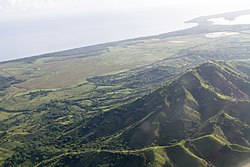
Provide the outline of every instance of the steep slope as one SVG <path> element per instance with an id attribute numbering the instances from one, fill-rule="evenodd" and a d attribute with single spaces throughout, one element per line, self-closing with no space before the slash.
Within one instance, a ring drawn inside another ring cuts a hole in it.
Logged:
<path id="1" fill-rule="evenodd" d="M 248 102 L 250 90 L 248 87 L 250 85 L 248 81 L 236 71 L 228 66 L 209 62 L 188 71 L 172 83 L 159 89 L 144 97 L 126 106 L 100 115 L 92 120 L 84 127 L 79 130 L 73 135 L 78 135 L 81 139 L 81 144 L 85 144 L 98 138 L 103 137 L 108 137 L 113 138 L 114 134 L 118 140 L 122 140 L 125 145 L 134 148 L 140 148 L 154 144 L 161 145 L 166 145 L 172 142 L 191 137 L 199 136 L 204 133 L 212 133 L 213 126 L 218 126 L 223 129 L 219 124 L 211 125 L 215 122 L 218 123 L 223 121 L 227 122 L 228 127 L 224 127 L 226 136 L 233 142 L 242 142 L 248 146 L 248 139 L 236 140 L 236 134 L 230 137 L 233 134 L 226 133 L 226 129 L 231 126 L 234 127 L 238 123 L 241 130 L 248 131 Z"/>
<path id="2" fill-rule="evenodd" d="M 243 161 L 249 157 L 250 138 L 249 113 L 249 108 L 250 104 L 249 99 L 250 91 L 248 78 L 235 68 L 229 64 L 212 62 L 208 62 L 193 69 L 187 71 L 172 83 L 164 86 L 134 102 L 98 116 L 94 118 L 85 125 L 61 137 L 74 136 L 68 142 L 78 143 L 84 148 L 106 149 L 110 150 L 121 149 L 143 149 L 141 148 L 157 145 L 169 145 L 193 138 L 193 140 L 185 142 L 184 146 L 188 148 L 190 152 L 206 163 L 217 166 L 232 166 Z M 172 162 L 179 163 L 177 155 L 181 154 L 175 146 L 171 146 L 168 150 L 176 150 L 174 154 L 169 153 L 168 158 Z M 174 166 L 184 166 L 185 162 Z M 192 164 L 195 161 L 191 160 Z M 211 136 L 204 136 L 213 134 Z"/>
<path id="3" fill-rule="evenodd" d="M 78 121 L 75 126 L 69 126 L 66 124 L 57 125 L 58 122 L 72 121 L 70 117 L 66 113 L 56 120 L 56 122 L 48 126 L 49 131 L 46 130 L 31 134 L 20 134 L 7 137 L 13 141 L 18 141 L 25 144 L 15 149 L 12 156 L 4 162 L 5 166 L 25 164 L 36 164 L 42 166 L 47 163 L 50 166 L 59 166 L 63 164 L 74 165 L 92 166 L 112 164 L 114 166 L 121 166 L 131 161 L 136 166 L 185 166 L 188 164 L 191 166 L 234 166 L 250 158 L 249 154 L 250 140 L 250 121 L 249 106 L 250 84 L 247 76 L 239 71 L 236 66 L 227 63 L 210 61 L 187 71 L 178 77 L 172 82 L 164 85 L 141 98 L 117 108 L 107 112 L 103 112 L 87 120 Z M 58 111 L 63 110 L 70 112 L 70 108 L 66 109 L 64 106 L 57 103 L 57 105 L 44 106 L 50 108 L 54 113 L 53 118 L 62 112 Z M 57 106 L 59 110 L 52 110 Z M 33 141 L 28 143 L 24 141 Z"/>
<path id="4" fill-rule="evenodd" d="M 165 145 L 176 140 L 180 140 L 189 137 L 201 136 L 203 134 L 217 133 L 231 142 L 232 142 L 249 146 L 249 137 L 245 135 L 249 130 L 249 96 L 250 91 L 249 86 L 249 82 L 245 80 L 247 78 L 240 77 L 237 72 L 228 67 L 213 63 L 207 63 L 187 72 L 176 81 L 168 86 L 161 89 L 159 95 L 165 100 L 168 105 L 167 107 L 158 111 L 156 109 L 154 114 L 128 132 L 124 133 L 122 138 L 132 147 L 145 146 L 154 144 L 161 145 Z"/>
<path id="5" fill-rule="evenodd" d="M 56 157 L 39 164 L 36 166 L 44 166 L 44 165 L 53 167 L 65 165 L 70 167 L 77 166 L 118 166 L 116 167 L 125 166 L 136 167 L 140 166 L 159 167 L 163 166 L 166 167 L 183 167 L 187 166 L 200 167 L 225 166 L 230 167 L 234 167 L 249 158 L 250 154 L 250 149 L 242 146 L 231 144 L 220 137 L 212 135 L 208 135 L 193 140 L 183 141 L 172 146 L 158 146 L 152 147 L 136 150 L 96 150 L 81 152 L 70 152 Z"/>

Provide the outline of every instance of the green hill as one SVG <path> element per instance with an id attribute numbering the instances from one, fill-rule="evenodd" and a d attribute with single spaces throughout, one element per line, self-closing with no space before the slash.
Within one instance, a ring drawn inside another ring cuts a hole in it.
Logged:
<path id="1" fill-rule="evenodd" d="M 32 134 L 23 131 L 10 135 L 12 131 L 8 131 L 2 134 L 3 141 L 10 141 L 5 144 L 2 141 L 2 151 L 6 157 L 10 156 L 12 157 L 4 161 L 4 166 L 17 166 L 15 165 L 27 166 L 34 164 L 41 166 L 59 166 L 63 165 L 70 166 L 157 166 L 216 166 L 220 167 L 229 166 L 234 166 L 247 160 L 250 156 L 250 142 L 249 107 L 250 83 L 246 74 L 239 70 L 235 64 L 210 61 L 188 70 L 171 82 L 163 85 L 144 96 L 130 103 L 121 106 L 107 112 L 104 112 L 93 117 L 88 118 L 86 122 L 79 122 L 73 126 L 70 122 L 74 120 L 66 114 L 62 115 L 61 109 L 71 111 L 58 103 L 56 103 L 52 106 L 44 106 L 54 110 L 54 115 L 44 117 L 44 120 L 55 119 L 59 113 L 61 117 L 42 131 L 42 129 Z M 40 120 L 39 111 L 36 119 Z M 7 151 L 14 147 L 12 151 Z M 28 113 L 26 118 L 30 117 Z M 23 126 L 19 123 L 19 127 Z"/>
<path id="2" fill-rule="evenodd" d="M 173 82 L 154 91 L 130 104 L 121 107 L 98 116 L 89 121 L 84 127 L 77 129 L 77 131 L 71 131 L 70 135 L 78 136 L 81 139 L 80 144 L 87 144 L 90 139 L 93 140 L 102 138 L 102 140 L 109 142 L 114 138 L 122 144 L 130 148 L 141 148 L 154 145 L 166 145 L 188 138 L 198 137 L 204 134 L 209 134 L 213 133 L 219 135 L 229 141 L 235 143 L 241 144 L 245 146 L 249 146 L 248 142 L 249 138 L 243 134 L 249 130 L 248 121 L 248 113 L 249 97 L 250 89 L 246 89 L 250 84 L 242 74 L 226 65 L 209 62 L 187 71 L 183 75 Z M 217 83 L 223 83 L 218 86 Z M 111 144 L 111 147 L 116 145 Z"/>
<path id="3" fill-rule="evenodd" d="M 233 167 L 248 158 L 250 154 L 250 148 L 242 147 L 238 145 L 233 145 L 222 139 L 213 135 L 207 135 L 193 140 L 183 141 L 179 143 L 172 146 L 156 146 L 142 149 L 138 150 L 97 150 L 82 152 L 72 152 L 61 155 L 47 161 L 41 163 L 36 166 L 67 166 L 71 167 L 76 166 L 128 166 L 134 167 L 139 166 L 153 166 L 151 167 L 160 166 L 172 167 L 174 166 L 178 167 L 193 166 L 201 167 L 216 166 L 224 166 Z"/>
<path id="4" fill-rule="evenodd" d="M 33 164 L 40 166 L 115 166 L 213 166 L 223 167 L 235 166 L 250 158 L 250 142 L 249 107 L 250 83 L 247 74 L 239 70 L 240 63 L 227 63 L 210 61 L 188 70 L 171 82 L 163 85 L 132 102 L 88 118 L 73 124 L 74 119 L 69 115 L 72 105 L 67 107 L 58 102 L 50 105 L 46 105 L 34 115 L 27 114 L 25 119 L 32 118 L 23 125 L 16 119 L 10 119 L 7 114 L 3 122 L 5 127 L 1 133 L 2 153 L 6 159 L 2 166 L 29 166 Z M 39 124 L 26 124 L 30 121 L 42 121 L 55 120 L 52 123 L 32 134 L 32 128 L 38 128 Z M 46 109 L 51 109 L 53 114 L 44 116 L 40 114 Z M 5 131 L 10 124 L 17 124 L 16 129 Z M 23 129 L 25 125 L 31 126 L 25 133 Z M 12 117 L 20 117 L 14 112 Z M 5 113 L 11 114 L 10 110 Z"/>
<path id="5" fill-rule="evenodd" d="M 250 102 L 248 96 L 250 92 L 247 88 L 250 84 L 247 77 L 230 64 L 214 62 L 208 62 L 187 71 L 171 83 L 164 85 L 156 90 L 135 101 L 99 115 L 91 119 L 86 123 L 75 128 L 62 135 L 53 141 L 61 150 L 49 158 L 38 164 L 38 166 L 59 166 L 63 165 L 70 166 L 170 166 L 213 166 L 224 167 L 235 166 L 247 160 L 250 156 L 249 142 L 250 138 L 249 133 L 250 129 L 248 115 Z M 14 159 L 9 159 L 6 164 L 13 162 Z M 71 150 L 73 145 L 76 150 Z"/>

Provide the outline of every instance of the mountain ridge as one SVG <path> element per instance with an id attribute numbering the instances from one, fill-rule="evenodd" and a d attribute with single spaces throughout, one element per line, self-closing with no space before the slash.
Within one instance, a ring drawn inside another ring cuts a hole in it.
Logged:
<path id="1" fill-rule="evenodd" d="M 125 122 L 129 122 L 137 117 L 137 120 L 142 122 L 133 126 L 137 127 L 141 125 L 140 129 L 145 129 L 143 133 L 139 130 L 138 134 L 134 133 L 134 139 L 127 142 L 136 142 L 136 136 L 145 139 L 149 138 L 149 136 L 145 134 L 148 131 L 153 131 L 148 135 L 153 136 L 154 129 L 152 124 L 153 120 L 145 121 L 153 117 L 161 122 L 167 120 L 175 124 L 169 125 L 175 127 L 175 132 L 178 129 L 176 125 L 180 125 L 180 133 L 185 135 L 179 138 L 184 139 L 186 133 L 182 130 L 190 129 L 190 126 L 196 127 L 201 124 L 198 122 L 205 122 L 220 113 L 221 111 L 226 112 L 228 108 L 236 105 L 236 98 L 243 103 L 249 101 L 249 91 L 243 94 L 241 90 L 237 87 L 235 85 L 229 84 L 231 92 L 221 92 L 222 88 L 216 90 L 214 87 L 213 82 L 209 83 L 197 75 L 201 67 L 203 71 L 209 70 L 211 66 L 215 69 L 225 72 L 220 65 L 209 62 L 200 66 L 199 66 L 193 70 L 188 71 L 175 81 L 167 86 L 159 89 L 141 99 L 134 102 L 130 105 L 121 107 L 125 109 L 116 109 L 107 113 L 101 114 L 99 118 L 95 118 L 88 124 L 85 126 L 91 129 L 91 133 L 101 137 L 104 134 L 108 134 L 123 128 L 129 125 Z M 94 127 L 102 127 L 100 131 L 95 132 Z M 131 144 L 138 147 L 142 141 L 139 139 L 139 143 Z M 87 129 L 82 129 L 83 134 L 88 134 Z M 123 124 L 119 129 L 120 120 L 123 120 Z M 238 94 L 230 94 L 236 90 L 240 93 Z M 177 122 L 181 120 L 185 121 L 180 124 Z M 242 83 L 237 83 L 238 85 L 246 82 L 242 79 Z M 118 129 L 116 130 L 112 128 L 114 125 Z M 133 137 L 133 135 L 129 134 L 125 136 Z M 109 120 L 106 124 L 103 120 Z M 111 132 L 105 131 L 109 129 L 111 129 Z M 139 114 L 144 114 L 145 118 Z M 146 107 L 150 105 L 150 109 Z M 158 116 L 154 115 L 158 112 Z M 161 132 L 164 134 L 169 132 Z M 147 136 L 142 137 L 143 134 Z M 208 66 L 205 69 L 204 66 Z M 223 76 L 221 79 L 224 80 Z"/>
<path id="2" fill-rule="evenodd" d="M 238 132 L 250 131 L 249 121 L 247 120 L 250 116 L 245 114 L 246 120 L 236 113 L 246 112 L 243 109 L 235 113 L 234 108 L 238 103 L 234 98 L 238 98 L 239 103 L 244 103 L 250 104 L 248 95 L 240 93 L 234 96 L 226 95 L 220 89 L 216 90 L 212 87 L 217 84 L 212 80 L 218 76 L 208 77 L 204 71 L 209 73 L 216 72 L 227 74 L 226 69 L 234 72 L 233 77 L 243 75 L 223 63 L 211 62 L 211 61 L 189 70 L 172 82 L 141 98 L 145 100 L 138 100 L 127 106 L 122 107 L 127 109 L 111 111 L 100 116 L 101 119 L 94 118 L 86 127 L 91 128 L 91 136 L 83 129 L 76 134 L 82 134 L 81 139 L 87 139 L 89 136 L 92 140 L 96 137 L 101 139 L 103 143 L 107 142 L 106 146 L 101 146 L 101 148 L 91 151 L 87 149 L 84 153 L 72 153 L 58 157 L 47 162 L 52 165 L 55 162 L 64 164 L 69 160 L 69 156 L 71 156 L 72 163 L 76 165 L 81 163 L 90 165 L 113 164 L 113 166 L 119 166 L 128 165 L 126 161 L 134 162 L 130 166 L 164 166 L 176 166 L 180 167 L 185 166 L 236 166 L 248 160 L 250 153 L 250 146 L 247 142 L 250 138 L 241 134 L 241 139 Z M 112 119 L 112 116 L 116 117 L 113 112 L 131 115 L 138 117 L 134 114 L 140 112 L 145 116 L 137 119 L 137 124 L 125 125 L 128 120 L 133 119 L 130 117 L 126 118 Z M 144 113 L 145 107 L 139 110 L 134 108 L 139 103 L 144 103 L 143 106 L 147 106 L 146 103 L 151 107 L 152 112 Z M 113 150 L 114 143 L 111 138 L 126 145 L 117 150 Z M 89 154 L 93 154 L 94 159 L 98 157 L 98 162 L 90 160 L 82 160 Z M 126 123 L 119 127 L 126 130 L 122 131 L 113 128 L 112 124 L 119 126 L 121 121 Z M 200 94 L 201 97 L 206 98 L 206 103 L 196 97 Z M 168 102 L 163 105 L 161 104 L 164 100 L 166 96 Z M 101 131 L 95 131 L 94 127 L 101 128 Z M 102 139 L 102 134 L 109 137 Z M 195 94 L 193 90 L 201 90 Z M 229 84 L 234 92 L 234 86 Z M 132 115 L 129 110 L 135 110 Z M 102 120 L 108 120 L 108 123 L 103 122 Z M 202 79 L 199 74 L 204 74 Z M 156 126 L 159 127 L 156 133 Z M 211 102 L 207 102 L 210 98 Z M 219 107 L 214 106 L 219 104 Z M 219 79 L 226 79 L 222 77 Z M 76 158 L 77 156 L 83 158 Z"/>
<path id="3" fill-rule="evenodd" d="M 92 166 L 108 164 L 115 166 L 120 166 L 125 165 L 129 162 L 134 162 L 130 166 L 153 166 L 157 164 L 160 166 L 174 166 L 181 167 L 188 164 L 192 166 L 234 166 L 248 160 L 250 153 L 250 136 L 248 135 L 250 131 L 250 113 L 248 112 L 250 104 L 249 98 L 250 92 L 249 86 L 250 86 L 249 78 L 241 71 L 231 64 L 222 62 L 208 61 L 185 72 L 170 83 L 166 83 L 155 90 L 142 97 L 137 99 L 132 102 L 106 112 L 102 112 L 85 122 L 80 121 L 74 129 L 66 128 L 63 134 L 52 126 L 47 135 L 52 137 L 45 140 L 49 145 L 54 145 L 56 149 L 62 149 L 55 154 L 47 153 L 50 158 L 46 158 L 40 163 L 33 159 L 31 163 L 40 166 L 59 166 L 66 163 L 70 166 L 83 164 Z M 40 152 L 41 150 L 29 144 L 26 151 L 16 149 L 16 154 L 4 162 L 4 166 L 8 166 L 16 162 L 14 157 L 29 155 L 30 149 L 34 152 Z M 21 141 L 29 140 L 35 142 L 44 142 L 44 134 L 40 131 L 33 135 L 27 134 L 20 136 L 12 136 L 12 139 L 16 138 Z M 68 116 L 60 118 L 58 121 L 68 120 Z M 58 133 L 57 137 L 53 139 L 53 133 Z M 217 78 L 222 84 L 218 84 Z"/>

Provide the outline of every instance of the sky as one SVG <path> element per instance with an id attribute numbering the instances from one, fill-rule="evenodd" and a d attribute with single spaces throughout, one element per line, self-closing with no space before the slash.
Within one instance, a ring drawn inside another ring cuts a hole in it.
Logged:
<path id="1" fill-rule="evenodd" d="M 56 51 L 114 41 L 144 36 L 160 34 L 193 26 L 183 22 L 199 16 L 248 9 L 245 7 L 250 7 L 250 1 L 246 0 L 229 1 L 223 0 L 130 0 L 0 0 L 0 61 L 15 59 L 30 56 Z"/>

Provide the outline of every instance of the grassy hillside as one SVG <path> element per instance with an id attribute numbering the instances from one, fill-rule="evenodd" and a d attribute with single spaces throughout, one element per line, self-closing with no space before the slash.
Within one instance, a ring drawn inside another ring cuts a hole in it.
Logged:
<path id="1" fill-rule="evenodd" d="M 175 81 L 159 89 L 132 103 L 100 115 L 90 120 L 87 124 L 76 131 L 71 131 L 70 135 L 79 136 L 81 145 L 89 142 L 87 141 L 110 135 L 107 139 L 102 139 L 108 141 L 114 141 L 109 138 L 117 138 L 117 140 L 122 140 L 122 143 L 132 148 L 139 148 L 152 145 L 166 145 L 170 143 L 190 137 L 198 136 L 204 133 L 214 133 L 216 127 L 218 135 L 231 139 L 230 141 L 248 146 L 248 139 L 243 135 L 239 136 L 238 132 L 248 131 L 249 127 L 247 123 L 248 118 L 247 109 L 242 103 L 249 104 L 249 99 L 248 95 L 249 91 L 244 91 L 239 88 L 242 85 L 248 86 L 250 83 L 243 78 L 245 76 L 239 77 L 240 73 L 237 72 L 229 74 L 227 70 L 234 70 L 225 65 L 209 62 L 186 72 Z M 219 87 L 214 83 L 214 79 L 220 79 L 220 83 L 224 82 L 223 86 L 226 86 L 230 92 L 224 93 L 220 90 L 227 90 Z M 212 73 L 220 75 L 222 77 L 213 76 Z M 233 84 L 233 81 L 237 78 L 238 83 Z M 204 76 L 207 71 L 211 75 Z M 232 128 L 235 129 L 235 134 L 233 134 Z M 236 117 L 235 113 L 239 114 Z"/>
<path id="2" fill-rule="evenodd" d="M 156 146 L 142 149 L 138 150 L 97 150 L 82 152 L 69 152 L 46 161 L 37 165 L 38 166 L 58 166 L 62 165 L 69 166 L 111 166 L 129 166 L 133 167 L 140 166 L 146 166 L 159 167 L 163 166 L 170 167 L 177 166 L 175 167 L 195 166 L 199 167 L 216 166 L 225 166 L 232 167 L 236 165 L 240 162 L 249 157 L 250 153 L 250 148 L 242 147 L 238 145 L 234 145 L 220 138 L 213 135 L 209 135 L 199 138 L 193 140 L 183 141 L 172 146 Z"/>
<path id="3" fill-rule="evenodd" d="M 211 61 L 186 71 L 170 83 L 163 85 L 139 99 L 106 112 L 102 112 L 93 117 L 93 115 L 78 115 L 85 118 L 78 121 L 76 117 L 76 110 L 70 105 L 66 107 L 58 102 L 46 106 L 40 111 L 36 111 L 37 115 L 26 113 L 25 124 L 23 125 L 10 119 L 2 119 L 6 128 L 2 127 L 2 149 L 6 150 L 3 157 L 8 158 L 2 165 L 7 166 L 26 166 L 33 164 L 40 166 L 60 166 L 64 164 L 81 166 L 103 166 L 111 164 L 115 166 L 128 165 L 131 161 L 134 166 L 184 166 L 188 165 L 195 166 L 234 166 L 247 160 L 250 155 L 249 143 L 250 139 L 250 128 L 248 114 L 250 102 L 249 97 L 250 89 L 246 89 L 250 84 L 248 77 L 233 64 Z M 6 125 L 18 124 L 9 130 Z M 49 115 L 41 115 L 45 109 L 48 110 Z M 23 117 L 16 114 L 15 118 Z M 48 126 L 42 125 L 48 121 Z M 32 127 L 22 128 L 27 125 Z M 44 128 L 35 127 L 36 125 Z"/>

